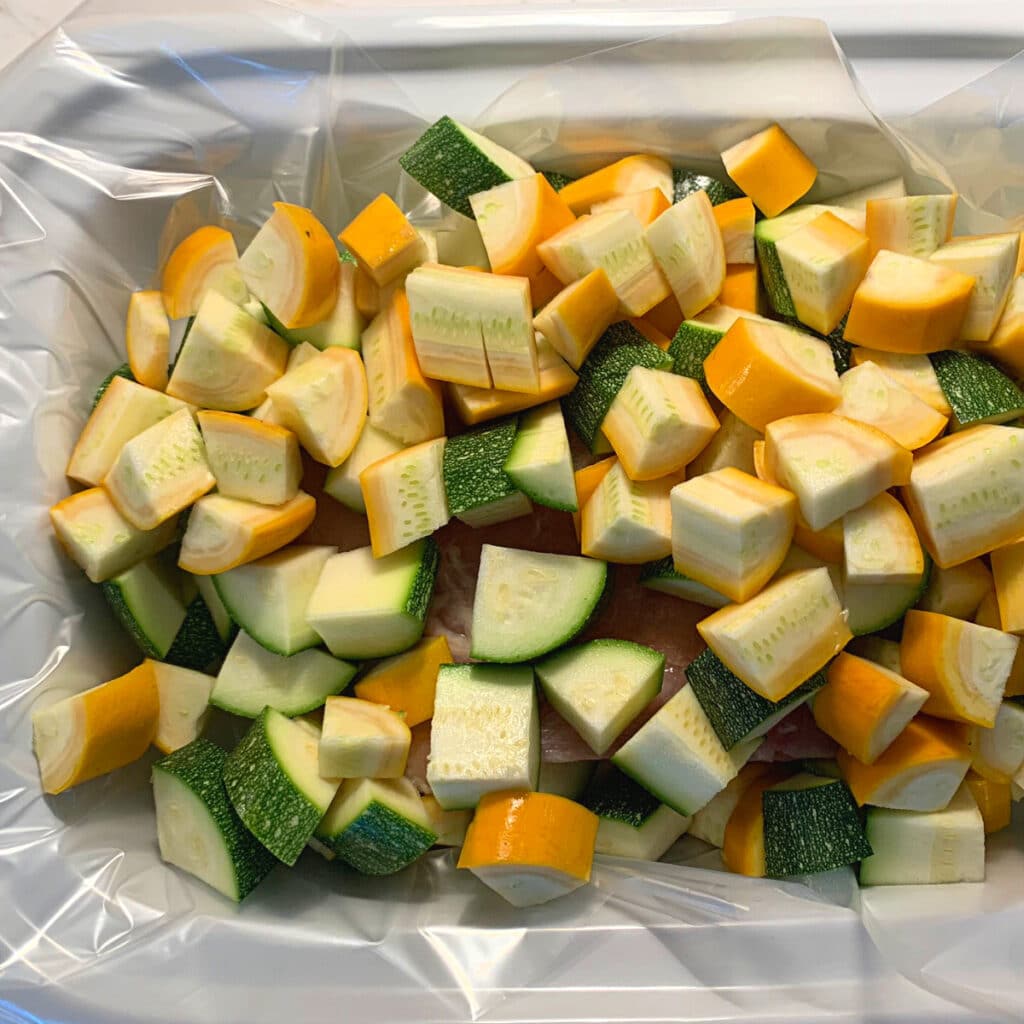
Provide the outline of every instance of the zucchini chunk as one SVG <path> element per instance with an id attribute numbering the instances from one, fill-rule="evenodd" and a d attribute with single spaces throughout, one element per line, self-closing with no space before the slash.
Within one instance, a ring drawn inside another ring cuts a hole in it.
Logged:
<path id="1" fill-rule="evenodd" d="M 581 550 L 586 556 L 624 564 L 638 564 L 664 557 L 672 550 L 672 529 L 670 493 L 676 477 L 647 481 L 632 481 L 616 459 L 596 487 L 591 497 L 581 508 Z"/>
<path id="2" fill-rule="evenodd" d="M 427 245 L 423 238 L 409 222 L 390 196 L 382 193 L 359 212 L 340 234 L 339 238 L 348 251 L 355 257 L 358 265 L 380 288 L 400 278 L 427 259 Z"/>
<path id="3" fill-rule="evenodd" d="M 516 437 L 518 426 L 516 417 L 478 427 L 449 439 L 444 449 L 442 469 L 447 504 L 450 514 L 475 527 L 486 526 L 529 513 L 532 507 L 527 499 L 517 489 L 505 470 Z"/>
<path id="4" fill-rule="evenodd" d="M 646 563 L 642 566 L 639 581 L 641 585 L 649 589 L 713 608 L 720 608 L 730 603 L 730 598 L 708 587 L 677 572 L 674 568 L 673 557 L 670 555 L 662 559 Z"/>
<path id="5" fill-rule="evenodd" d="M 197 739 L 205 728 L 209 715 L 209 699 L 215 683 L 215 677 L 188 668 L 152 661 L 151 666 L 157 686 L 159 709 L 157 728 L 152 742 L 162 753 L 169 754 L 188 745 Z"/>
<path id="6" fill-rule="evenodd" d="M 672 173 L 673 190 L 671 200 L 677 202 L 697 191 L 702 190 L 706 192 L 713 206 L 717 206 L 742 197 L 742 192 L 730 182 L 687 168 L 673 168 Z"/>
<path id="7" fill-rule="evenodd" d="M 886 250 L 900 254 L 925 259 L 951 239 L 958 197 L 956 193 L 948 195 L 926 195 L 874 198 L 868 200 L 864 205 L 866 230 L 869 239 L 872 259 L 879 250 Z"/>
<path id="8" fill-rule="evenodd" d="M 365 319 L 356 302 L 356 282 L 359 271 L 352 256 L 348 260 L 341 256 L 339 271 L 338 298 L 333 309 L 326 318 L 310 327 L 287 329 L 266 307 L 260 306 L 269 325 L 289 343 L 297 348 L 305 343 L 318 350 L 334 347 L 342 347 L 357 350 L 361 348 L 361 334 L 365 325 Z"/>
<path id="9" fill-rule="evenodd" d="M 319 751 L 319 771 L 323 777 L 389 779 L 404 775 L 411 741 L 410 728 L 398 713 L 382 705 L 356 698 L 340 696 L 327 696 L 325 704 Z"/>
<path id="10" fill-rule="evenodd" d="M 793 767 L 786 765 L 746 765 L 743 771 L 752 773 L 743 782 L 742 789 L 731 799 L 724 802 L 719 814 L 724 815 L 731 805 L 731 814 L 720 824 L 722 839 L 721 845 L 723 863 L 731 872 L 751 877 L 766 877 L 764 793 L 773 786 L 794 776 Z M 728 794 L 728 788 L 720 796 Z M 743 776 L 738 776 L 736 782 L 741 780 Z"/>
<path id="11" fill-rule="evenodd" d="M 734 183 L 754 201 L 760 211 L 767 217 L 775 217 L 794 204 L 808 192 L 817 178 L 817 168 L 783 129 L 776 123 L 766 129 L 738 142 L 721 153 L 721 157 L 727 173 Z"/>
<path id="12" fill-rule="evenodd" d="M 724 848 L 727 826 L 746 789 L 755 781 L 770 773 L 778 774 L 780 766 L 757 762 L 750 762 L 743 766 L 735 778 L 691 819 L 688 834 L 720 849 Z M 761 848 L 760 854 L 762 877 L 763 873 L 763 817 L 760 827 Z M 760 813 L 760 798 L 756 805 Z"/>
<path id="13" fill-rule="evenodd" d="M 704 367 L 704 361 L 731 326 L 742 317 L 762 322 L 772 322 L 747 311 L 717 303 L 709 307 L 693 318 L 685 320 L 678 324 L 671 339 L 668 351 L 673 358 L 672 372 L 697 380 L 710 398 L 711 392 L 707 382 Z"/>
<path id="14" fill-rule="evenodd" d="M 883 492 L 858 508 L 846 513 L 843 518 L 844 556 L 844 584 L 918 584 L 925 570 L 925 557 L 911 519 L 897 499 L 888 493 Z"/>
<path id="15" fill-rule="evenodd" d="M 1024 393 L 1011 379 L 985 358 L 970 353 L 952 350 L 933 354 L 930 358 L 940 385 L 952 411 L 951 425 L 954 430 L 985 423 L 1000 424 L 1019 419 L 1024 413 Z"/>
<path id="16" fill-rule="evenodd" d="M 554 794 L 579 802 L 594 775 L 598 762 L 594 760 L 563 762 L 542 761 L 537 791 Z"/>
<path id="17" fill-rule="evenodd" d="M 115 615 L 145 656 L 159 660 L 166 658 L 186 617 L 186 608 L 181 591 L 181 580 L 161 559 L 154 557 L 138 563 L 101 584 L 101 590 Z"/>
<path id="18" fill-rule="evenodd" d="M 540 760 L 539 716 L 532 669 L 528 666 L 443 665 L 438 674 L 426 781 L 444 810 L 474 808 L 485 794 L 508 789 L 536 789 Z"/>
<path id="19" fill-rule="evenodd" d="M 365 515 L 366 507 L 360 482 L 362 472 L 375 463 L 403 450 L 405 446 L 369 422 L 364 425 L 354 448 L 346 460 L 338 466 L 329 469 L 324 484 L 324 492 L 353 511 Z"/>
<path id="20" fill-rule="evenodd" d="M 529 411 L 520 418 L 517 431 L 504 466 L 504 471 L 514 486 L 537 504 L 561 510 L 574 512 L 578 510 L 570 446 L 562 411 L 558 403 L 553 402 Z"/>

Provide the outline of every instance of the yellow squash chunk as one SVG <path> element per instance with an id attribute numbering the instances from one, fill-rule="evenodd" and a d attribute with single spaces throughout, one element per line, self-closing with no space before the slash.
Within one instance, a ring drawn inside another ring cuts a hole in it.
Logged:
<path id="1" fill-rule="evenodd" d="M 713 214 L 722 236 L 727 264 L 752 264 L 756 263 L 754 244 L 754 235 L 755 213 L 753 201 L 745 196 L 721 203 L 713 208 Z"/>
<path id="2" fill-rule="evenodd" d="M 843 519 L 839 518 L 827 524 L 819 530 L 812 530 L 798 515 L 794 536 L 794 542 L 810 554 L 829 564 L 840 565 L 844 558 L 844 540 Z"/>
<path id="3" fill-rule="evenodd" d="M 428 252 L 425 240 L 408 221 L 400 209 L 388 195 L 381 194 L 364 208 L 341 233 L 340 240 L 356 259 L 360 268 L 379 286 L 386 286 L 427 259 Z"/>
<path id="4" fill-rule="evenodd" d="M 777 767 L 761 762 L 747 762 L 722 791 L 694 815 L 688 833 L 720 849 L 724 847 L 726 827 L 742 795 L 752 783 Z"/>
<path id="5" fill-rule="evenodd" d="M 733 467 L 751 475 L 757 475 L 754 460 L 754 443 L 759 442 L 763 445 L 763 435 L 746 424 L 726 408 L 719 416 L 720 427 L 706 447 L 688 467 L 688 475 L 692 477 L 729 467 Z"/>
<path id="6" fill-rule="evenodd" d="M 200 407 L 242 412 L 257 407 L 266 398 L 266 388 L 283 374 L 289 357 L 289 345 L 267 326 L 216 292 L 207 292 L 180 351 L 168 384 L 167 393 L 189 403 Z"/>
<path id="7" fill-rule="evenodd" d="M 856 368 L 866 363 L 873 363 L 891 379 L 900 384 L 942 415 L 948 418 L 952 411 L 939 383 L 933 366 L 927 355 L 889 352 L 854 346 L 851 352 L 851 365 Z"/>
<path id="8" fill-rule="evenodd" d="M 792 540 L 796 513 L 796 500 L 789 492 L 734 468 L 725 468 L 679 483 L 671 490 L 672 552 L 676 571 L 725 595 L 735 602 L 743 602 L 754 596 L 773 577 L 785 558 Z"/>
<path id="9" fill-rule="evenodd" d="M 638 564 L 663 558 L 671 552 L 671 517 L 669 493 L 675 478 L 670 477 L 649 481 L 632 481 L 616 459 L 600 481 L 586 504 L 580 506 L 582 554 L 595 558 L 621 564 Z"/>
<path id="10" fill-rule="evenodd" d="M 778 216 L 804 196 L 811 188 L 817 177 L 816 167 L 783 129 L 774 123 L 768 128 L 726 149 L 721 155 L 726 170 L 732 180 L 756 205 L 766 217 Z"/>
<path id="11" fill-rule="evenodd" d="M 753 769 L 757 770 L 748 779 L 725 826 L 722 853 L 723 862 L 731 872 L 752 877 L 764 878 L 766 870 L 765 863 L 763 795 L 768 789 L 786 780 L 792 773 L 792 768 L 782 765 L 748 765 L 744 770 Z"/>
<path id="12" fill-rule="evenodd" d="M 1001 318 L 989 341 L 979 348 L 987 355 L 996 360 L 1019 377 L 1024 375 L 1024 274 L 1017 276 L 1012 286 Z"/>
<path id="13" fill-rule="evenodd" d="M 842 398 L 835 410 L 836 414 L 871 425 L 886 434 L 903 447 L 912 450 L 923 447 L 943 432 L 948 419 L 873 362 L 868 362 L 853 367 L 841 376 L 840 382 Z"/>
<path id="14" fill-rule="evenodd" d="M 726 271 L 726 257 L 722 237 L 707 193 L 701 189 L 676 203 L 645 229 L 644 237 L 686 317 L 692 317 L 715 301 L 721 293 Z"/>
<path id="15" fill-rule="evenodd" d="M 913 354 L 929 353 L 956 346 L 967 314 L 975 283 L 974 277 L 931 261 L 882 250 L 873 259 L 863 280 L 855 292 L 843 336 L 854 344 L 885 351 Z"/>
<path id="16" fill-rule="evenodd" d="M 972 770 L 993 782 L 1010 784 L 1024 765 L 1024 707 L 1005 700 L 999 707 L 994 726 L 990 728 L 972 727 L 968 732 L 968 745 L 972 753 Z"/>
<path id="17" fill-rule="evenodd" d="M 887 492 L 883 492 L 861 506 L 845 514 L 843 519 L 844 557 L 844 581 L 853 584 L 912 584 L 919 581 L 925 569 L 924 555 L 911 519 L 899 501 Z"/>
<path id="18" fill-rule="evenodd" d="M 296 539 L 312 522 L 316 509 L 315 498 L 300 490 L 293 499 L 279 506 L 267 506 L 215 494 L 202 497 L 192 509 L 181 547 L 178 565 L 187 572 L 203 576 L 217 574 L 268 555 Z"/>
<path id="19" fill-rule="evenodd" d="M 650 224 L 672 204 L 660 187 L 653 187 L 648 189 L 619 196 L 594 204 L 589 212 L 596 214 L 613 210 L 631 210 L 644 228 Z"/>
<path id="20" fill-rule="evenodd" d="M 159 707 L 157 686 L 151 663 L 145 662 L 126 674 L 36 711 L 32 714 L 33 746 L 39 766 L 44 793 L 55 794 L 134 762 L 145 753 L 156 733 Z"/>
<path id="21" fill-rule="evenodd" d="M 174 413 L 187 408 L 184 402 L 119 376 L 115 376 L 94 408 L 73 450 L 66 469 L 66 474 L 73 479 L 86 484 L 100 485 L 125 444 L 135 436 Z"/>
<path id="22" fill-rule="evenodd" d="M 604 268 L 598 267 L 560 291 L 534 318 L 534 328 L 541 333 L 554 350 L 574 369 L 578 369 L 600 337 L 617 316 L 619 301 Z"/>
<path id="23" fill-rule="evenodd" d="M 994 333 L 1003 313 L 1014 279 L 1020 272 L 1018 261 L 1021 250 L 1021 235 L 1017 233 L 955 238 L 943 245 L 931 255 L 930 261 L 974 278 L 976 283 L 969 302 L 966 316 L 960 329 L 959 340 L 972 343 L 985 343 Z"/>
<path id="24" fill-rule="evenodd" d="M 840 651 L 851 638 L 840 601 L 826 568 L 816 568 L 791 573 L 772 583 L 750 600 L 724 607 L 698 623 L 698 631 L 707 644 L 735 675 L 767 700 L 778 702 L 803 683 Z"/>
<path id="25" fill-rule="evenodd" d="M 718 301 L 723 305 L 757 315 L 759 306 L 759 282 L 757 264 L 738 264 L 727 264 L 726 271 Z"/>
<path id="26" fill-rule="evenodd" d="M 411 741 L 410 727 L 397 712 L 380 704 L 352 697 L 328 696 L 325 701 L 322 727 L 319 742 L 319 774 L 325 778 L 398 778 L 404 774 Z"/>
<path id="27" fill-rule="evenodd" d="M 577 383 L 577 375 L 555 351 L 543 335 L 537 334 L 536 344 L 540 382 L 540 390 L 535 394 L 499 390 L 495 388 L 480 388 L 459 384 L 449 384 L 447 388 L 448 395 L 462 422 L 468 425 L 473 425 L 540 405 L 568 394 Z"/>
<path id="28" fill-rule="evenodd" d="M 360 273 L 356 264 L 349 261 L 339 263 L 339 283 L 337 300 L 333 309 L 327 318 L 310 327 L 289 331 L 290 340 L 309 344 L 318 350 L 336 346 L 359 350 L 361 335 L 365 325 L 364 318 L 357 307 L 355 292 L 357 275 Z"/>
<path id="29" fill-rule="evenodd" d="M 576 215 L 590 212 L 593 204 L 657 187 L 670 202 L 673 194 L 671 166 L 663 158 L 644 155 L 636 155 L 626 157 L 564 186 L 558 194 Z"/>
<path id="30" fill-rule="evenodd" d="M 872 259 L 879 250 L 887 250 L 905 255 L 926 258 L 951 238 L 957 202 L 957 194 L 946 195 L 901 196 L 872 198 L 865 203 L 865 229 L 869 239 Z"/>
<path id="31" fill-rule="evenodd" d="M 1021 453 L 1024 448 L 1024 430 L 1000 425 L 980 425 L 939 440 L 917 454 L 904 499 L 922 541 L 940 568 L 949 568 L 1015 541 L 1024 534 L 1024 477 L 1021 473 Z"/>
<path id="32" fill-rule="evenodd" d="M 539 245 L 537 250 L 548 269 L 565 284 L 570 284 L 599 267 L 604 269 L 618 297 L 623 312 L 628 316 L 639 317 L 665 299 L 670 293 L 669 285 L 661 274 L 645 236 L 645 230 L 632 212 L 627 210 L 615 210 L 582 218 Z"/>
<path id="33" fill-rule="evenodd" d="M 550 302 L 563 288 L 562 282 L 545 268 L 530 282 L 530 294 L 531 304 L 535 314 Z"/>
<path id="34" fill-rule="evenodd" d="M 286 371 L 297 368 L 316 356 L 319 351 L 317 347 L 307 342 L 301 342 L 290 350 L 286 365 Z M 283 420 L 275 411 L 271 400 L 268 396 L 258 407 L 248 414 L 251 417 L 272 425 L 283 426 Z"/>
<path id="35" fill-rule="evenodd" d="M 685 318 L 679 305 L 674 295 L 670 294 L 661 302 L 655 306 L 644 315 L 644 320 L 669 338 L 673 337 Z"/>
<path id="36" fill-rule="evenodd" d="M 323 487 L 325 493 L 354 511 L 365 515 L 366 510 L 359 478 L 365 469 L 380 460 L 403 450 L 405 446 L 368 422 L 364 427 L 352 452 L 342 464 L 329 470 L 326 476 Z"/>
<path id="37" fill-rule="evenodd" d="M 119 512 L 139 530 L 151 530 L 176 515 L 214 487 L 216 482 L 207 462 L 204 443 L 189 409 L 181 409 L 134 437 L 125 444 L 104 480 L 103 485 Z"/>
<path id="38" fill-rule="evenodd" d="M 158 693 L 159 715 L 153 743 L 161 752 L 168 754 L 185 746 L 201 735 L 210 716 L 209 699 L 216 681 L 215 677 L 201 672 L 149 659 L 147 663 L 154 674 Z"/>
<path id="39" fill-rule="evenodd" d="M 168 381 L 170 327 L 161 291 L 140 291 L 132 294 L 129 300 L 126 328 L 126 347 L 129 365 L 133 376 L 141 385 L 161 391 L 166 388 Z"/>
<path id="40" fill-rule="evenodd" d="M 278 505 L 290 500 L 298 493 L 302 475 L 302 464 L 297 438 L 290 430 L 244 415 L 214 411 L 201 411 L 197 416 L 205 444 L 207 460 L 216 482 L 218 494 L 269 505 Z"/>
<path id="41" fill-rule="evenodd" d="M 362 472 L 360 479 L 367 515 L 373 556 L 380 558 L 427 536 L 446 524 L 450 519 L 442 476 L 442 461 L 446 438 L 440 438 L 416 445 L 373 463 Z"/>
<path id="42" fill-rule="evenodd" d="M 530 906 L 545 902 L 570 892 L 589 881 L 599 820 L 595 814 L 571 800 L 552 794 L 516 790 L 487 793 L 481 799 L 467 831 L 457 867 L 471 870 L 479 879 L 515 906 Z"/>
<path id="43" fill-rule="evenodd" d="M 785 417 L 770 423 L 765 430 L 765 460 L 769 477 L 796 495 L 802 517 L 812 530 L 819 530 L 891 487 L 909 482 L 913 458 L 911 453 L 873 427 L 832 414 L 824 413 Z"/>
<path id="44" fill-rule="evenodd" d="M 399 289 L 394 292 L 387 305 L 364 332 L 362 340 L 362 355 L 365 362 L 370 423 L 408 446 L 445 435 L 443 397 L 440 385 L 424 376 L 417 360 L 409 318 L 409 307 L 405 292 Z"/>
<path id="45" fill-rule="evenodd" d="M 389 706 L 393 711 L 403 713 L 405 724 L 411 728 L 432 718 L 437 675 L 441 665 L 453 662 L 447 639 L 443 636 L 425 637 L 408 651 L 379 662 L 359 679 L 354 688 L 355 695 L 363 700 Z"/>
<path id="46" fill-rule="evenodd" d="M 624 470 L 632 480 L 654 480 L 678 471 L 695 458 L 718 430 L 719 424 L 698 382 L 690 378 L 634 365 L 610 406 L 601 427 L 616 453 Z"/>
<path id="47" fill-rule="evenodd" d="M 363 363 L 358 353 L 346 348 L 330 348 L 321 352 L 301 366 L 288 372 L 267 389 L 276 413 L 286 427 L 294 432 L 305 449 L 317 461 L 332 467 L 340 465 L 353 450 L 365 423 L 367 408 L 367 380 Z"/>
<path id="48" fill-rule="evenodd" d="M 585 467 L 576 470 L 574 474 L 574 480 L 577 497 L 577 509 L 582 509 L 590 499 L 597 487 L 611 468 L 615 465 L 617 459 L 613 457 L 603 459 Z M 577 538 L 581 537 L 581 512 L 572 513 Z"/>
<path id="49" fill-rule="evenodd" d="M 381 307 L 381 290 L 369 274 L 357 265 L 354 281 L 354 300 L 357 312 L 366 320 L 370 320 L 378 314 Z"/>
<path id="50" fill-rule="evenodd" d="M 928 698 L 927 692 L 895 672 L 844 651 L 829 665 L 826 685 L 815 693 L 812 708 L 817 726 L 860 762 L 870 765 L 884 752 L 915 716 Z"/>
<path id="51" fill-rule="evenodd" d="M 1011 819 L 1011 784 L 995 782 L 980 775 L 973 771 L 968 771 L 965 781 L 973 796 L 983 819 L 986 834 L 992 834 L 1000 831 L 1009 826 Z"/>
<path id="52" fill-rule="evenodd" d="M 250 291 L 289 329 L 310 327 L 328 318 L 337 304 L 340 274 L 340 266 L 334 241 L 319 220 L 308 209 L 283 202 L 274 202 L 274 212 L 247 247 L 240 261 L 243 276 Z"/>
<path id="53" fill-rule="evenodd" d="M 50 513 L 51 522 L 60 544 L 93 582 L 103 582 L 170 545 L 175 539 L 177 523 L 175 519 L 169 519 L 153 530 L 144 531 L 136 528 L 122 516 L 103 487 L 94 487 L 74 494 L 52 506 Z"/>
<path id="54" fill-rule="evenodd" d="M 773 420 L 798 413 L 829 412 L 840 401 L 840 386 L 831 351 L 826 343 L 780 324 L 740 317 L 727 330 L 703 363 L 708 385 L 717 398 L 744 422 L 758 430 L 763 430 Z"/>
<path id="55" fill-rule="evenodd" d="M 928 584 L 924 594 L 917 604 L 918 608 L 968 620 L 972 619 L 986 595 L 993 591 L 993 577 L 987 566 L 979 559 L 972 559 L 957 566 L 947 569 L 932 567 Z M 995 628 L 1001 628 L 997 610 Z"/>
<path id="56" fill-rule="evenodd" d="M 1019 638 L 983 626 L 935 613 L 911 609 L 905 617 L 900 656 L 904 676 L 928 691 L 930 695 L 924 709 L 929 715 L 990 728 L 994 725 L 1019 645 Z"/>
<path id="57" fill-rule="evenodd" d="M 1001 628 L 1001 622 L 997 599 L 994 589 L 990 589 L 979 605 L 974 615 L 973 620 L 976 624 L 997 630 Z M 1006 683 L 1004 697 L 1024 696 L 1024 643 L 1018 649 Z"/>
<path id="58" fill-rule="evenodd" d="M 992 551 L 990 560 L 995 591 L 1000 615 L 1000 628 L 1007 632 L 1021 635 L 1024 631 L 1024 540 Z"/>
<path id="59" fill-rule="evenodd" d="M 164 267 L 161 287 L 166 314 L 173 320 L 196 315 L 206 293 L 211 290 L 219 292 L 231 301 L 241 304 L 248 296 L 248 290 L 243 280 L 236 245 L 230 233 L 221 227 L 204 226 L 192 233 L 176 247 Z"/>
<path id="60" fill-rule="evenodd" d="M 858 804 L 924 812 L 939 811 L 946 807 L 963 781 L 970 764 L 970 754 L 961 731 L 947 722 L 920 716 L 911 721 L 880 756 L 869 766 L 841 749 L 837 755 L 840 771 Z"/>
<path id="61" fill-rule="evenodd" d="M 527 177 L 510 181 L 471 196 L 470 203 L 485 246 L 492 273 L 527 277 L 533 282 L 546 270 L 536 250 L 538 245 L 575 221 L 574 214 L 542 174 L 538 173 Z"/>

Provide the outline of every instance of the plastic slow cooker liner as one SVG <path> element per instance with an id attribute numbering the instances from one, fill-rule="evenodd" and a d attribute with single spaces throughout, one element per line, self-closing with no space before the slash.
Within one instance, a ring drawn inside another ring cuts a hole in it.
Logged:
<path id="1" fill-rule="evenodd" d="M 1024 947 L 1024 821 L 992 841 L 989 880 L 980 885 L 857 891 L 850 871 L 784 884 L 712 872 L 719 854 L 686 838 L 659 865 L 598 857 L 592 885 L 547 906 L 516 911 L 455 866 L 452 853 L 437 850 L 396 878 L 367 879 L 306 854 L 296 870 L 278 869 L 240 909 L 159 860 L 148 779 L 152 758 L 54 799 L 42 796 L 31 748 L 31 708 L 114 676 L 138 660 L 95 589 L 60 552 L 50 533 L 46 509 L 69 491 L 62 471 L 99 379 L 123 360 L 123 322 L 129 291 L 152 286 L 172 245 L 201 223 L 221 222 L 244 243 L 277 198 L 312 206 L 335 232 L 358 206 L 385 189 L 445 224 L 441 211 L 400 175 L 395 158 L 441 110 L 420 111 L 401 87 L 401 49 L 386 71 L 324 22 L 279 7 L 247 4 L 211 16 L 190 0 L 166 14 L 120 16 L 93 4 L 0 76 L 0 894 L 0 1021 L 37 1020 L 27 1012 L 72 1015 L 73 1020 L 278 1021 L 283 1019 L 548 1020 L 645 1017 L 816 1020 L 858 1002 L 866 1014 L 911 1004 L 933 1019 L 1020 1019 L 1019 951 Z M 904 173 L 911 188 L 955 188 L 962 194 L 959 231 L 1024 226 L 1024 54 L 910 119 L 885 125 L 866 107 L 833 38 L 819 21 L 778 19 L 696 28 L 532 71 L 488 107 L 475 124 L 541 167 L 578 172 L 638 150 L 715 172 L 719 150 L 776 119 L 820 167 L 815 199 Z M 883 978 L 866 994 L 862 977 Z"/>

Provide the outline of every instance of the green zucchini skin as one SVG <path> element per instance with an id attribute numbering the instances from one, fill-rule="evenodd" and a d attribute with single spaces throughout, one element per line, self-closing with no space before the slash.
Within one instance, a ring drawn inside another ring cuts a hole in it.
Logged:
<path id="1" fill-rule="evenodd" d="M 599 817 L 621 822 L 634 828 L 641 828 L 662 805 L 660 800 L 619 769 L 611 767 L 589 785 L 579 801 Z"/>
<path id="2" fill-rule="evenodd" d="M 337 836 L 327 837 L 326 842 L 341 860 L 362 874 L 374 876 L 386 876 L 403 870 L 430 849 L 437 837 L 435 833 L 406 819 L 384 803 L 374 799 L 354 821 Z"/>
<path id="3" fill-rule="evenodd" d="M 1003 423 L 1016 419 L 1024 413 L 1024 392 L 992 362 L 972 353 L 951 350 L 934 353 L 929 356 L 942 390 L 952 410 L 956 426 L 962 428 L 981 423 Z"/>
<path id="4" fill-rule="evenodd" d="M 848 316 L 847 312 L 835 328 L 827 335 L 823 335 L 804 324 L 794 317 L 782 317 L 783 322 L 795 329 L 819 338 L 828 344 L 832 352 L 834 364 L 837 374 L 841 375 L 850 369 L 853 345 L 843 337 Z"/>
<path id="5" fill-rule="evenodd" d="M 167 663 L 198 671 L 202 671 L 223 658 L 227 650 L 206 603 L 202 596 L 197 594 L 187 607 L 184 621 L 164 659 Z"/>
<path id="6" fill-rule="evenodd" d="M 556 192 L 560 190 L 578 179 L 574 177 L 555 171 L 541 171 L 544 177 Z"/>
<path id="7" fill-rule="evenodd" d="M 678 375 L 688 377 L 697 381 L 704 391 L 706 396 L 711 397 L 711 392 L 707 382 L 703 364 L 726 332 L 722 329 L 690 320 L 683 320 L 672 339 L 668 351 L 673 359 L 673 372 Z"/>
<path id="8" fill-rule="evenodd" d="M 449 511 L 453 517 L 507 497 L 517 490 L 504 469 L 516 437 L 519 418 L 513 417 L 484 425 L 449 438 L 444 448 L 442 470 Z"/>
<path id="9" fill-rule="evenodd" d="M 115 377 L 120 377 L 135 382 L 135 379 L 128 363 L 124 363 L 110 372 L 100 383 L 95 392 L 92 400 L 91 409 L 95 409 L 101 399 L 109 387 Z"/>
<path id="10" fill-rule="evenodd" d="M 672 173 L 673 183 L 673 202 L 677 203 L 697 191 L 703 190 L 707 193 L 713 207 L 740 197 L 744 194 L 731 182 L 685 168 L 674 168 Z"/>

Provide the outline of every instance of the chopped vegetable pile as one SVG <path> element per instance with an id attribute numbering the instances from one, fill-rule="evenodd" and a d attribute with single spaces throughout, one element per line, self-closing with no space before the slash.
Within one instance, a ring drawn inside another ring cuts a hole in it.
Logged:
<path id="1" fill-rule="evenodd" d="M 985 878 L 985 836 L 1009 825 L 1011 800 L 1024 796 L 1024 392 L 1024 257 L 1019 233 L 954 237 L 955 195 L 908 196 L 900 179 L 817 204 L 803 204 L 817 168 L 778 124 L 726 148 L 720 180 L 643 153 L 577 178 L 543 171 L 446 116 L 400 157 L 401 167 L 465 222 L 457 233 L 414 226 L 389 196 L 378 196 L 334 239 L 311 211 L 281 202 L 242 254 L 221 227 L 200 227 L 173 250 L 158 290 L 134 293 L 127 304 L 126 363 L 104 381 L 66 470 L 79 489 L 50 509 L 59 543 L 103 594 L 145 658 L 133 671 L 34 712 L 34 745 L 45 792 L 55 794 L 140 759 L 152 743 L 165 755 L 152 769 L 161 856 L 239 901 L 280 862 L 293 866 L 307 847 L 369 876 L 400 872 L 434 846 L 459 847 L 458 864 L 517 907 L 545 902 L 589 882 L 594 852 L 655 861 L 685 832 L 719 848 L 728 871 L 779 879 L 857 864 L 862 885 L 975 881 Z M 244 737 L 229 751 L 202 736 L 212 714 L 244 720 Z M 660 643 L 629 626 L 661 602 L 670 606 Z M 460 600 L 458 530 L 480 536 Z M 532 523 L 538 543 L 507 543 L 509 520 Z M 171 321 L 188 321 L 178 352 Z M 801 729 L 811 746 L 783 750 Z"/>

